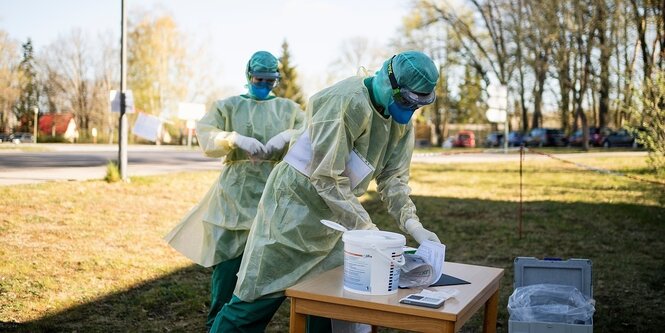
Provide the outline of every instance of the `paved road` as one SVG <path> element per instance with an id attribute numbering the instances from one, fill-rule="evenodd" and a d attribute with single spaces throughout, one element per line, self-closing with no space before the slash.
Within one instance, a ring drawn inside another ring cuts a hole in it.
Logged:
<path id="1" fill-rule="evenodd" d="M 117 159 L 118 149 L 117 145 L 88 145 L 54 144 L 23 145 L 20 149 L 14 149 L 11 144 L 0 144 L 0 186 L 17 184 L 36 183 L 48 181 L 68 181 L 94 179 L 102 179 L 105 175 L 108 161 Z M 198 148 L 194 149 L 177 146 L 130 145 L 128 149 L 128 173 L 130 177 L 186 171 L 215 170 L 221 167 L 219 159 L 206 158 Z M 503 154 L 501 150 L 472 153 L 460 153 L 460 151 L 451 150 L 438 153 L 430 153 L 414 154 L 412 161 L 416 163 L 474 163 L 519 162 L 519 154 Z M 625 152 L 603 152 L 564 154 L 556 154 L 557 157 L 570 160 L 582 157 L 619 156 L 646 156 L 646 151 Z M 532 159 L 543 159 L 548 157 L 530 153 L 527 158 Z"/>
<path id="2" fill-rule="evenodd" d="M 467 153 L 469 152 L 451 150 L 440 153 L 432 153 L 414 154 L 411 162 L 418 163 L 431 163 L 435 164 L 458 163 L 480 163 L 513 162 L 518 163 L 520 155 L 516 152 L 518 148 L 513 148 L 508 154 L 504 154 L 502 150 L 489 150 L 482 152 Z M 552 155 L 563 160 L 573 160 L 583 158 L 596 158 L 605 156 L 622 157 L 638 157 L 647 155 L 646 151 L 609 151 L 605 152 L 573 153 L 557 153 Z M 540 154 L 532 153 L 526 153 L 525 159 L 533 160 L 548 159 L 549 157 Z"/>
<path id="3" fill-rule="evenodd" d="M 5 146 L 0 146 L 0 186 L 17 184 L 36 183 L 47 181 L 66 181 L 96 179 L 102 179 L 106 173 L 106 166 L 109 161 L 117 161 L 118 153 L 118 145 L 76 145 L 40 144 L 29 146 L 23 145 L 20 150 Z M 151 146 L 131 145 L 128 149 L 128 173 L 129 177 L 175 172 L 219 169 L 221 165 L 219 159 L 206 158 L 200 150 L 183 147 L 165 146 Z"/>

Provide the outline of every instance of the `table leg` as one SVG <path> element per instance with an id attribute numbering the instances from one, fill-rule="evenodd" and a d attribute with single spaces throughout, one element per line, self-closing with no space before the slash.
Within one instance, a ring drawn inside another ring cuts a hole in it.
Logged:
<path id="1" fill-rule="evenodd" d="M 491 297 L 487 300 L 485 304 L 484 312 L 483 333 L 496 333 L 496 329 L 498 310 L 499 293 L 498 288 Z"/>
<path id="2" fill-rule="evenodd" d="M 296 305 L 297 299 L 292 297 L 291 299 L 290 316 L 290 333 L 306 333 L 306 314 L 296 313 Z"/>

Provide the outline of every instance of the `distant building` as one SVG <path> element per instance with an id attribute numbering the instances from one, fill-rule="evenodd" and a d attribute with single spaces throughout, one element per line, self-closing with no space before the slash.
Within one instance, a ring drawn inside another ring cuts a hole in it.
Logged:
<path id="1" fill-rule="evenodd" d="M 78 137 L 78 130 L 72 113 L 50 113 L 39 116 L 39 129 L 40 135 L 61 136 L 70 141 L 75 141 Z"/>

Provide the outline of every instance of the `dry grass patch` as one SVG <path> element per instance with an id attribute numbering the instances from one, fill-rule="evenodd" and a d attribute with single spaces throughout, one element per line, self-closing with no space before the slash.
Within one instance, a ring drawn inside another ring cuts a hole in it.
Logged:
<path id="1" fill-rule="evenodd" d="M 205 193 L 217 176 L 218 172 L 199 172 L 136 178 L 129 184 L 98 181 L 53 183 L 0 188 L 0 331 L 65 332 L 202 332 L 207 309 L 210 270 L 195 266 L 167 246 L 162 238 Z M 665 297 L 665 265 L 661 254 L 665 252 L 665 192 L 661 187 L 616 176 L 585 171 L 556 161 L 526 159 L 524 178 L 524 238 L 517 239 L 517 211 L 519 196 L 518 164 L 491 163 L 450 165 L 414 165 L 412 172 L 413 197 L 423 223 L 437 233 L 448 246 L 447 260 L 506 268 L 500 293 L 499 331 L 507 331 L 507 299 L 512 290 L 512 262 L 515 256 L 591 258 L 594 263 L 594 295 L 598 302 L 595 324 L 596 331 L 656 331 L 665 319 L 661 311 Z M 651 178 L 643 158 L 616 158 L 588 159 L 581 154 L 577 162 Z M 380 229 L 397 231 L 395 224 L 386 213 L 375 191 L 370 191 L 362 200 Z M 275 317 L 268 332 L 285 332 L 288 326 L 287 301 Z M 477 315 L 462 330 L 471 332 L 479 330 L 480 320 Z"/>

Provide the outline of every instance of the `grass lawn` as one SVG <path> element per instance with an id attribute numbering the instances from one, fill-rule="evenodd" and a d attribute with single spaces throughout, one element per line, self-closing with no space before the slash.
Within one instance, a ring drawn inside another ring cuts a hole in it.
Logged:
<path id="1" fill-rule="evenodd" d="M 0 331 L 47 332 L 203 332 L 208 300 L 210 270 L 196 266 L 167 246 L 161 239 L 198 200 L 217 176 L 217 172 L 196 172 L 134 178 L 130 184 L 110 184 L 100 181 L 50 183 L 0 188 Z M 447 260 L 505 268 L 500 294 L 498 323 L 500 332 L 508 332 L 507 300 L 512 291 L 512 263 L 516 256 L 588 258 L 593 261 L 594 297 L 597 301 L 593 327 L 596 332 L 659 331 L 665 320 L 665 259 L 665 187 L 617 176 L 586 171 L 554 160 L 532 160 L 527 156 L 524 172 L 523 237 L 518 236 L 519 167 L 517 163 L 415 165 L 412 169 L 412 195 L 423 223 L 438 234 L 447 247 Z M 643 158 L 589 158 L 581 154 L 573 161 L 647 178 L 651 177 Z M 398 231 L 392 219 L 386 214 L 376 192 L 370 191 L 362 200 L 380 229 Z M 288 300 L 270 324 L 268 332 L 288 332 Z M 481 317 L 478 313 L 463 328 L 464 332 L 481 331 Z"/>

